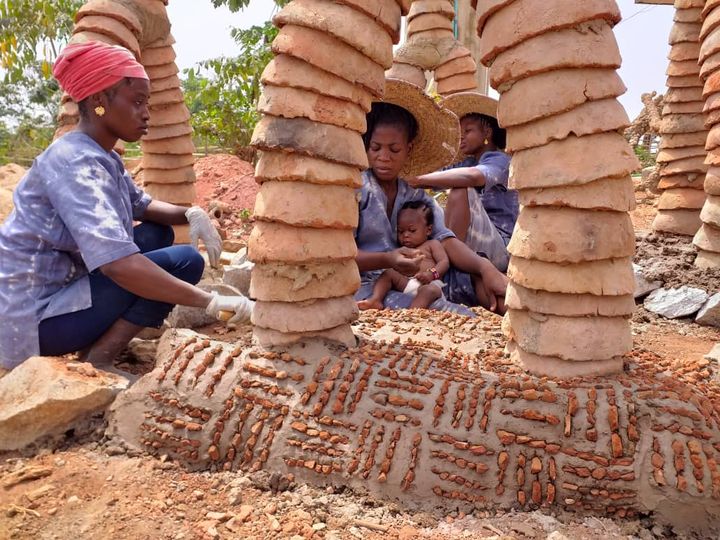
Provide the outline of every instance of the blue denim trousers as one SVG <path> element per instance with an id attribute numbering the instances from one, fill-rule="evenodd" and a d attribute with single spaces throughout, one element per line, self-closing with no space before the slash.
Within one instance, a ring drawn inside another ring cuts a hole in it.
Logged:
<path id="1" fill-rule="evenodd" d="M 86 348 L 93 344 L 119 319 L 144 327 L 160 327 L 174 305 L 143 299 L 122 288 L 97 270 L 89 275 L 92 303 L 91 308 L 46 319 L 41 322 L 39 328 L 40 353 L 44 356 L 58 356 Z M 185 245 L 173 246 L 174 234 L 171 227 L 152 223 L 144 223 L 134 227 L 134 241 L 143 255 L 175 277 L 189 283 L 196 284 L 201 278 L 204 268 L 204 259 L 193 247 Z"/>

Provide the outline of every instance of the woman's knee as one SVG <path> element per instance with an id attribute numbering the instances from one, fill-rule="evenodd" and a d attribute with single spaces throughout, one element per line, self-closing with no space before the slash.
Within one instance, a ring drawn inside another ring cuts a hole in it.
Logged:
<path id="1" fill-rule="evenodd" d="M 200 281 L 203 273 L 205 264 L 203 258 L 200 254 L 194 247 L 187 245 L 177 245 L 148 253 L 144 255 L 166 271 L 175 277 L 189 283 L 195 284 Z"/>
<path id="2" fill-rule="evenodd" d="M 185 281 L 194 284 L 198 283 L 202 277 L 205 267 L 205 262 L 201 254 L 194 247 L 187 245 L 177 246 L 175 247 L 180 251 L 179 258 L 182 263 L 180 266 L 181 271 L 179 273 L 182 275 L 175 276 Z"/>
<path id="3" fill-rule="evenodd" d="M 143 253 L 169 247 L 173 245 L 175 238 L 174 229 L 168 225 L 164 225 L 152 222 L 144 222 L 134 228 L 134 241 Z"/>

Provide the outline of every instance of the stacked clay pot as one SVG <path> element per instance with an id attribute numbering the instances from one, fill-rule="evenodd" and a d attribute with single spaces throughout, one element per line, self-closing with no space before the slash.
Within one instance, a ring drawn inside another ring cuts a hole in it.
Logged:
<path id="1" fill-rule="evenodd" d="M 193 161 L 194 146 L 192 142 L 189 111 L 184 103 L 173 47 L 174 40 L 170 34 L 165 0 L 137 2 L 106 0 L 91 0 L 78 10 L 71 43 L 97 41 L 125 47 L 144 65 L 150 79 L 151 93 L 149 102 L 150 116 L 150 130 L 140 143 L 143 153 L 141 171 L 135 178 L 151 196 L 160 200 L 190 206 L 195 199 Z M 79 121 L 78 107 L 67 94 L 61 100 L 56 138 L 73 129 Z M 176 243 L 189 242 L 188 226 L 175 226 Z M 119 140 L 115 150 L 123 152 L 123 143 Z"/>
<path id="2" fill-rule="evenodd" d="M 622 61 L 612 28 L 620 19 L 620 12 L 614 0 L 565 1 L 516 0 L 512 1 L 482 1 L 477 4 L 479 19 L 478 32 L 482 39 L 481 61 L 490 68 L 490 81 L 500 93 L 498 120 L 507 130 L 509 152 L 513 153 L 509 186 L 519 191 L 521 210 L 509 249 L 511 254 L 507 300 L 508 311 L 503 326 L 510 341 L 507 347 L 514 361 L 533 373 L 555 376 L 598 375 L 622 370 L 622 356 L 633 348 L 629 320 L 634 308 L 634 281 L 631 262 L 634 251 L 634 231 L 628 212 L 634 208 L 635 200 L 630 173 L 638 168 L 638 162 L 622 133 L 631 122 L 617 99 L 626 89 L 616 71 Z"/>
<path id="3" fill-rule="evenodd" d="M 700 227 L 700 211 L 705 200 L 703 184 L 708 167 L 705 162 L 706 153 L 705 146 L 707 131 L 704 124 L 701 71 L 698 61 L 700 47 L 701 11 L 704 0 L 676 0 L 674 22 L 669 39 L 670 45 L 667 90 L 662 113 L 660 150 L 657 157 L 660 179 L 658 187 L 662 192 L 658 205 L 658 212 L 653 224 L 653 230 L 659 232 L 693 236 Z"/>
<path id="4" fill-rule="evenodd" d="M 189 111 L 185 103 L 178 76 L 178 68 L 175 62 L 174 39 L 169 35 L 143 48 L 141 60 L 150 79 L 151 91 L 149 100 L 150 120 L 150 129 L 141 142 L 142 156 L 142 169 L 137 179 L 142 181 L 144 189 L 154 198 L 179 205 L 190 206 L 195 199 L 194 147 Z M 175 226 L 176 243 L 189 243 L 189 227 L 185 226 Z"/>
<path id="5" fill-rule="evenodd" d="M 249 241 L 249 258 L 256 264 L 252 273 L 250 295 L 257 300 L 253 315 L 255 337 L 261 345 L 279 345 L 318 335 L 349 345 L 356 343 L 349 324 L 359 315 L 353 296 L 360 284 L 353 230 L 359 221 L 355 190 L 361 186 L 361 173 L 368 165 L 362 138 L 372 101 L 384 95 L 385 71 L 392 65 L 392 44 L 398 40 L 402 8 L 401 3 L 389 0 L 344 0 L 332 3 L 326 0 L 293 0 L 273 18 L 280 31 L 272 46 L 275 56 L 262 75 L 263 91 L 257 108 L 263 114 L 253 134 L 252 144 L 261 151 L 255 177 L 261 185 L 255 204 L 256 223 Z"/>
<path id="6" fill-rule="evenodd" d="M 438 95 L 447 96 L 454 93 L 477 89 L 477 67 L 470 51 L 454 38 L 453 23 L 455 17 L 454 0 L 414 0 L 410 5 L 407 20 L 407 35 L 404 45 L 396 52 L 393 66 L 387 73 L 388 77 L 404 80 L 422 88 L 426 86 L 425 70 L 434 72 Z"/>
<path id="7" fill-rule="evenodd" d="M 703 23 L 700 34 L 701 44 L 699 55 L 702 76 L 704 81 L 703 96 L 705 103 L 706 125 L 709 129 L 705 148 L 709 151 L 706 162 L 710 166 L 704 182 L 706 201 L 700 214 L 702 224 L 693 241 L 699 252 L 695 262 L 696 266 L 703 268 L 720 268 L 720 0 L 696 1 L 702 7 Z"/>

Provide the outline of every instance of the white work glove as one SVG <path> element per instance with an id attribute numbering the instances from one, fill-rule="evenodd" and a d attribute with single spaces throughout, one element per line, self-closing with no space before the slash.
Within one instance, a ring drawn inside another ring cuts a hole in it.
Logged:
<path id="1" fill-rule="evenodd" d="M 188 221 L 190 228 L 190 236 L 193 246 L 198 247 L 198 240 L 201 239 L 205 246 L 210 264 L 213 268 L 217 269 L 222 249 L 222 240 L 219 234 L 213 225 L 209 217 L 205 211 L 199 207 L 193 206 L 186 211 L 185 215 Z"/>
<path id="2" fill-rule="evenodd" d="M 223 320 L 229 323 L 246 323 L 250 321 L 253 308 L 255 303 L 244 296 L 240 295 L 233 296 L 227 295 L 220 295 L 213 291 L 213 297 L 206 309 L 207 314 L 219 320 Z M 232 316 L 226 320 L 228 314 Z"/>

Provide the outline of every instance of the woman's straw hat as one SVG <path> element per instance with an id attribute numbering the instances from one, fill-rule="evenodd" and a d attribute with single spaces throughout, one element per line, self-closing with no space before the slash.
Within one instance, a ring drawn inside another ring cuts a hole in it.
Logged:
<path id="1" fill-rule="evenodd" d="M 418 133 L 413 142 L 413 148 L 401 173 L 403 177 L 415 176 L 436 171 L 452 162 L 458 150 L 460 135 L 458 118 L 451 112 L 438 105 L 422 88 L 399 79 L 387 79 L 385 95 L 382 101 L 404 108 L 413 115 L 418 125 Z"/>
<path id="2" fill-rule="evenodd" d="M 475 92 L 460 92 L 447 97 L 442 101 L 442 106 L 456 114 L 459 119 L 461 119 L 469 114 L 475 113 L 497 118 L 498 101 L 485 95 Z"/>

